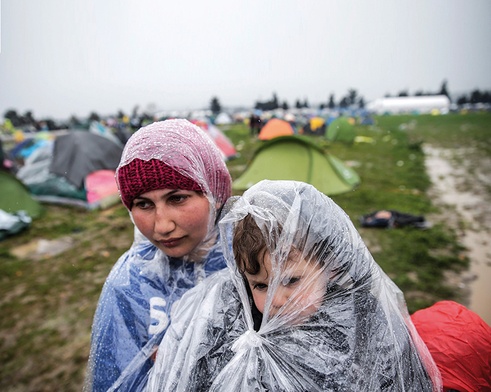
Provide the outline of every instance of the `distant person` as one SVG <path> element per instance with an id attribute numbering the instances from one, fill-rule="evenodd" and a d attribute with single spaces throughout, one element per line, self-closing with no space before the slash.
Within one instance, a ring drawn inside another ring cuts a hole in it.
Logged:
<path id="1" fill-rule="evenodd" d="M 333 201 L 310 185 L 301 182 L 264 180 L 250 188 L 231 207 L 219 224 L 223 242 L 228 268 L 206 279 L 203 284 L 187 292 L 173 309 L 171 325 L 158 350 L 155 364 L 150 373 L 145 391 L 438 391 L 440 386 L 439 373 L 425 345 L 417 334 L 408 314 L 402 293 L 375 262 L 349 218 Z"/>
<path id="2" fill-rule="evenodd" d="M 259 133 L 261 129 L 263 124 L 262 123 L 261 117 L 257 114 L 256 113 L 252 113 L 249 119 L 249 124 L 251 135 L 252 136 L 257 136 Z"/>
<path id="3" fill-rule="evenodd" d="M 135 225 L 135 241 L 129 250 L 123 254 L 111 271 L 103 287 L 93 324 L 91 348 L 85 387 L 86 391 L 129 390 L 144 377 L 153 362 L 151 357 L 168 327 L 171 307 L 187 290 L 195 286 L 210 274 L 224 268 L 226 264 L 220 244 L 220 237 L 216 223 L 220 209 L 231 194 L 231 178 L 220 152 L 210 138 L 198 127 L 183 119 L 176 119 L 153 123 L 138 130 L 126 143 L 116 175 L 122 201 L 128 210 Z"/>

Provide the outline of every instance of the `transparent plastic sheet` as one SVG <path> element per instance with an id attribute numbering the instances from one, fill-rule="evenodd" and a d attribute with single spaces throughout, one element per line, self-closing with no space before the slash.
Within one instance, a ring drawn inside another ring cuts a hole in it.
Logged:
<path id="1" fill-rule="evenodd" d="M 290 181 L 269 181 L 265 180 L 252 187 L 239 198 L 220 222 L 221 234 L 229 246 L 225 249 L 228 268 L 206 279 L 202 284 L 186 293 L 173 307 L 171 324 L 158 349 L 155 363 L 149 375 L 145 391 L 381 391 L 441 391 L 440 374 L 423 342 L 417 334 L 408 314 L 402 293 L 377 265 L 347 215 L 329 198 L 307 184 Z M 232 247 L 233 231 L 246 215 L 251 216 L 265 239 L 271 264 L 267 293 L 262 317 L 251 298 L 252 290 L 237 268 Z M 277 300 L 287 286 L 291 288 L 289 298 L 280 306 Z"/>
<path id="2" fill-rule="evenodd" d="M 91 349 L 83 391 L 130 391 L 145 382 L 147 373 L 153 363 L 152 356 L 168 326 L 172 304 L 188 290 L 198 284 L 207 276 L 226 267 L 217 226 L 217 210 L 230 195 L 231 181 L 219 150 L 201 129 L 185 120 L 176 119 L 152 124 L 141 129 L 130 138 L 125 147 L 121 160 L 120 168 L 136 158 L 144 160 L 157 159 L 162 160 L 177 171 L 198 183 L 209 201 L 210 209 L 207 235 L 201 245 L 183 259 L 170 258 L 157 248 L 135 228 L 134 242 L 128 251 L 120 257 L 106 280 L 100 297 L 92 329 Z"/>

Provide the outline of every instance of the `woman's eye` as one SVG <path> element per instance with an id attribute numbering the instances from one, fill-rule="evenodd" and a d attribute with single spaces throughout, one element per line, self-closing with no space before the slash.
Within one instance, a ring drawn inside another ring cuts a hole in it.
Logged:
<path id="1" fill-rule="evenodd" d="M 253 285 L 253 289 L 260 291 L 264 291 L 267 290 L 268 286 L 268 285 L 260 283 Z"/>
<path id="2" fill-rule="evenodd" d="M 177 204 L 181 203 L 186 200 L 189 196 L 187 195 L 180 195 L 176 194 L 169 197 L 169 202 Z"/>
<path id="3" fill-rule="evenodd" d="M 140 209 L 147 209 L 151 207 L 152 205 L 153 204 L 145 200 L 135 200 L 133 206 Z"/>
<path id="4" fill-rule="evenodd" d="M 290 286 L 294 285 L 300 281 L 300 277 L 288 277 L 282 280 L 282 285 L 285 286 Z"/>

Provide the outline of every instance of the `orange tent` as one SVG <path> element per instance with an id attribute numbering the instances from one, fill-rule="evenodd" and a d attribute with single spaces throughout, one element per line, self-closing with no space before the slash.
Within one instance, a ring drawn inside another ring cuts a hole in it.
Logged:
<path id="1" fill-rule="evenodd" d="M 295 133 L 293 128 L 291 124 L 287 121 L 275 118 L 271 118 L 273 119 L 268 120 L 266 124 L 262 128 L 258 136 L 259 140 L 269 140 L 276 137 L 293 135 Z"/>

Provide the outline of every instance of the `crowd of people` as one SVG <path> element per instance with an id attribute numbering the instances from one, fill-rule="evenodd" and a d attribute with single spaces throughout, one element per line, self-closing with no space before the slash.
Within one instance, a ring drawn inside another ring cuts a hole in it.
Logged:
<path id="1" fill-rule="evenodd" d="M 419 391 L 460 390 L 457 382 L 448 387 L 444 366 L 449 367 L 431 344 L 431 333 L 420 336 L 406 307 L 403 294 L 377 264 L 347 215 L 329 198 L 309 184 L 293 181 L 261 181 L 239 196 L 232 196 L 230 175 L 218 149 L 199 127 L 182 118 L 151 123 L 135 132 L 126 143 L 116 177 L 122 201 L 135 228 L 134 242 L 115 264 L 104 285 L 93 323 L 91 348 L 84 391 L 380 391 Z M 491 381 L 488 373 L 491 342 L 490 327 L 483 324 L 479 330 L 489 337 L 481 339 L 478 351 L 484 360 L 473 365 L 482 369 L 476 390 L 488 391 Z"/>

